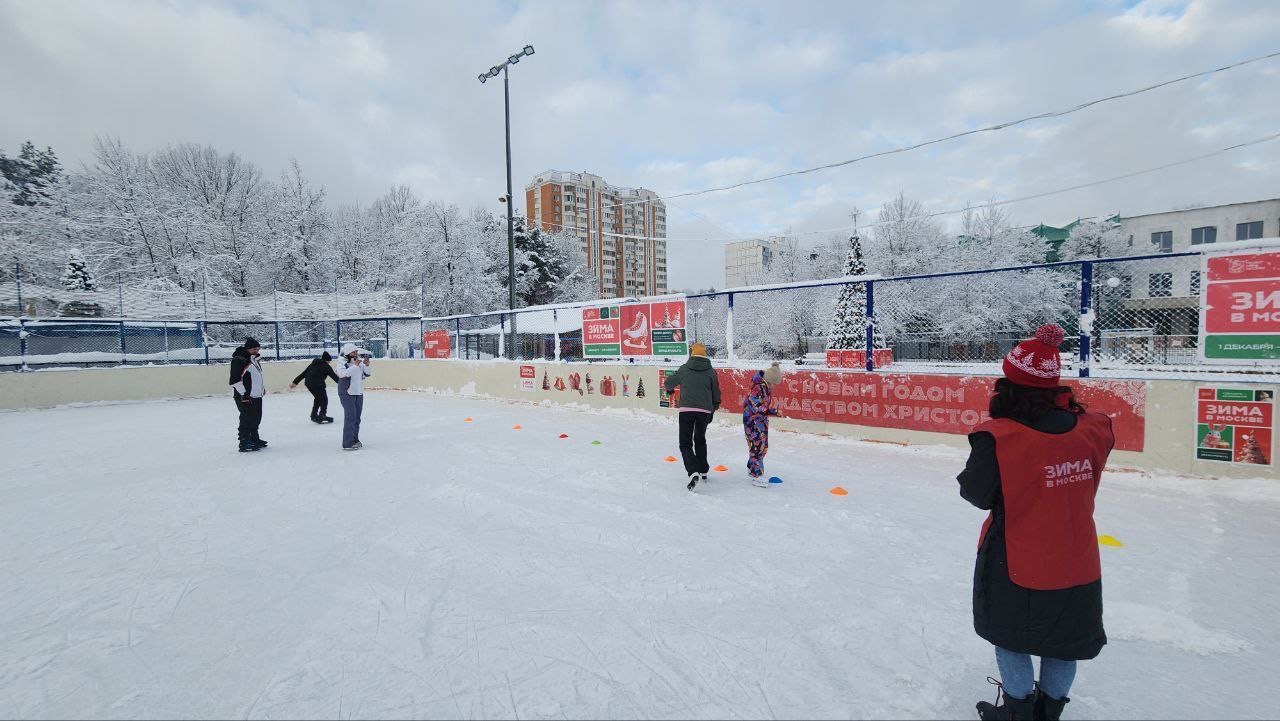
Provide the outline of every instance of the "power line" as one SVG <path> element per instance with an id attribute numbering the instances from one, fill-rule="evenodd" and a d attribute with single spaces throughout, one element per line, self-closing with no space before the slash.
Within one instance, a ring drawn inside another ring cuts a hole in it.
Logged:
<path id="1" fill-rule="evenodd" d="M 1066 116 L 1103 103 L 1135 96 L 1168 86 L 1212 75 L 1274 58 L 1280 57 L 1280 50 L 1244 60 L 1219 67 L 1178 77 L 1148 86 L 1091 100 L 1063 109 L 1044 112 L 996 124 L 952 134 L 910 145 L 901 146 L 849 159 L 812 167 L 705 189 L 671 194 L 655 198 L 662 201 L 704 195 L 847 166 L 870 159 L 903 153 L 969 136 L 991 132 L 1021 125 L 1029 122 Z M 615 204 L 620 206 L 653 202 L 654 199 L 641 199 Z"/>
<path id="2" fill-rule="evenodd" d="M 906 219 L 926 219 L 959 214 L 970 211 L 1004 206 L 1065 193 L 1153 173 L 1200 161 L 1236 150 L 1280 139 L 1280 131 L 1260 138 L 1239 143 L 1200 155 L 1145 169 L 1056 189 L 1018 197 L 955 209 L 933 212 Z M 768 236 L 801 236 L 840 232 L 877 227 L 901 221 L 880 221 L 811 231 L 758 233 L 734 238 L 684 238 L 678 239 L 620 234 L 601 231 L 602 236 L 632 240 L 662 240 L 668 242 L 729 242 L 741 240 L 752 240 Z M 576 230 L 576 227 L 544 222 L 561 229 Z"/>

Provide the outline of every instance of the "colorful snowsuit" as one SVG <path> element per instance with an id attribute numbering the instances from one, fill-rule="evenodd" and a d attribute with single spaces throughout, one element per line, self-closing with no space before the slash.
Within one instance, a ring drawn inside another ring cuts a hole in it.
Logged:
<path id="1" fill-rule="evenodd" d="M 743 401 L 743 423 L 749 451 L 748 469 L 751 478 L 757 478 L 763 475 L 763 461 L 768 449 L 768 415 L 776 416 L 780 414 L 773 399 L 770 387 L 764 381 L 763 373 L 758 371 L 752 376 L 752 388 Z"/>

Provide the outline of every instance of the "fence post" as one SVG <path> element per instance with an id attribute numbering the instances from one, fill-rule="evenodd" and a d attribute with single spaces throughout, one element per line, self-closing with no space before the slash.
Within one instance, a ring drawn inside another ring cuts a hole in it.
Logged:
<path id="1" fill-rule="evenodd" d="M 561 359 L 561 338 L 558 329 L 558 310 L 553 308 L 553 322 L 554 344 L 554 361 L 558 363 Z"/>
<path id="2" fill-rule="evenodd" d="M 117 273 L 117 285 L 118 295 L 119 315 L 120 319 L 125 317 L 125 313 L 123 303 L 123 298 L 121 277 L 119 273 Z"/>
<path id="3" fill-rule="evenodd" d="M 206 321 L 197 321 L 197 327 L 204 353 L 204 365 L 209 365 L 210 357 L 208 339 L 206 334 L 207 328 Z"/>
<path id="4" fill-rule="evenodd" d="M 21 274 L 21 265 L 20 261 L 15 260 L 15 275 L 17 294 L 17 310 L 16 315 L 20 317 L 25 315 L 25 309 L 23 305 L 22 295 Z"/>
<path id="5" fill-rule="evenodd" d="M 390 323 L 389 319 L 384 319 L 384 329 L 386 358 L 391 358 L 390 327 Z"/>
<path id="6" fill-rule="evenodd" d="M 27 339 L 27 333 L 25 330 L 25 321 L 20 313 L 18 321 L 20 348 L 20 370 L 28 370 L 25 358 L 27 351 L 28 344 Z"/>
<path id="7" fill-rule="evenodd" d="M 169 362 L 169 345 L 167 321 L 162 321 L 164 344 L 164 360 L 167 365 Z"/>
<path id="8" fill-rule="evenodd" d="M 342 332 L 341 329 L 341 320 L 336 318 L 336 341 L 337 351 L 336 356 L 341 357 L 341 348 L 342 344 L 341 337 Z"/>
<path id="9" fill-rule="evenodd" d="M 874 281 L 866 281 L 866 291 L 865 328 L 866 337 L 865 342 L 865 370 L 872 373 L 875 368 L 874 355 Z"/>
<path id="10" fill-rule="evenodd" d="M 275 343 L 275 353 L 277 362 L 281 360 L 281 335 L 280 322 L 277 315 L 277 318 L 274 323 Z"/>
<path id="11" fill-rule="evenodd" d="M 728 293 L 728 303 L 726 319 L 726 338 L 728 359 L 731 363 L 735 360 L 733 315 L 734 305 L 734 293 Z"/>
<path id="12" fill-rule="evenodd" d="M 459 347 L 461 345 L 460 326 L 460 318 L 455 319 L 455 359 L 461 359 L 461 351 Z M 467 356 L 469 360 L 469 348 L 468 346 Z"/>
<path id="13" fill-rule="evenodd" d="M 202 291 L 203 313 L 204 318 L 207 322 L 208 316 L 207 284 L 207 271 L 202 277 Z"/>
<path id="14" fill-rule="evenodd" d="M 504 345 L 506 330 L 506 314 L 502 314 L 500 317 L 500 332 L 498 339 L 497 356 L 500 358 L 505 358 L 505 350 Z"/>
<path id="15" fill-rule="evenodd" d="M 1078 376 L 1082 378 L 1090 378 L 1091 348 L 1091 337 L 1094 321 L 1092 306 L 1093 262 L 1086 260 L 1081 263 L 1080 270 L 1080 301 L 1078 365 Z"/>
<path id="16" fill-rule="evenodd" d="M 277 323 L 280 318 L 278 304 L 278 292 L 276 287 L 273 283 L 273 316 Z"/>
<path id="17" fill-rule="evenodd" d="M 123 320 L 118 321 L 118 328 L 119 348 L 121 355 L 121 365 L 127 365 L 126 345 L 125 334 L 125 324 Z"/>

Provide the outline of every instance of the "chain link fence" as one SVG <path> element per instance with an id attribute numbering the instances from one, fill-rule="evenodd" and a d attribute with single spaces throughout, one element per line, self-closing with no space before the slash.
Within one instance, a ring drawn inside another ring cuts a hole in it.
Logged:
<path id="1" fill-rule="evenodd" d="M 706 344 L 709 357 L 727 363 L 755 364 L 776 361 L 798 365 L 825 366 L 838 319 L 846 319 L 846 348 L 857 356 L 842 366 L 864 368 L 868 313 L 875 368 L 899 372 L 998 374 L 1005 354 L 1042 324 L 1056 321 L 1067 331 L 1062 350 L 1065 373 L 1139 377 L 1159 373 L 1180 376 L 1231 373 L 1275 374 L 1276 370 L 1258 365 L 1206 366 L 1197 359 L 1201 297 L 1201 257 L 1197 254 L 1172 254 L 895 278 L 875 278 L 859 283 L 824 280 L 778 287 L 695 294 L 686 297 L 686 329 L 691 340 Z M 333 315 L 311 318 L 305 316 L 372 303 L 384 308 L 416 298 L 417 292 L 379 293 L 377 303 L 363 296 L 306 298 L 289 295 L 211 301 L 198 292 L 163 295 L 118 289 L 116 306 L 103 303 L 111 292 L 45 291 L 22 299 L 23 316 L 0 317 L 0 369 L 162 363 L 224 363 L 247 336 L 257 338 L 267 359 L 306 359 L 353 342 L 379 358 L 445 358 L 465 360 L 582 361 L 581 307 L 637 300 L 627 299 L 436 318 L 410 314 L 335 320 Z M 106 317 L 135 303 L 157 314 L 163 304 L 194 319 Z M 216 312 L 281 313 L 281 319 L 205 317 Z M 1082 331 L 1090 342 L 1090 366 L 1078 364 Z M 5 310 L 18 310 L 16 284 L 11 294 L 0 293 Z M 860 288 L 852 302 L 840 303 L 844 287 Z M 31 315 L 42 308 L 62 317 Z"/>

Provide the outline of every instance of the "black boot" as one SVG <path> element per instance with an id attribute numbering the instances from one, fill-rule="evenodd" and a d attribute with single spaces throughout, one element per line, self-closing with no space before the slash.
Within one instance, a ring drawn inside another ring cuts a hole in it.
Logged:
<path id="1" fill-rule="evenodd" d="M 998 700 L 1003 699 L 1003 705 L 993 705 L 985 701 L 977 703 L 976 708 L 980 718 L 984 721 L 1029 721 L 1039 717 L 1034 715 L 1035 707 L 1035 695 L 1020 699 L 1012 697 L 1005 693 L 1002 684 L 993 678 L 988 677 L 988 681 L 998 687 Z"/>
<path id="2" fill-rule="evenodd" d="M 238 448 L 239 452 L 247 452 L 258 451 L 259 447 L 255 445 L 249 440 L 240 440 Z"/>
<path id="3" fill-rule="evenodd" d="M 322 417 L 313 416 L 309 419 L 314 423 L 318 424 L 322 424 L 325 422 Z"/>
<path id="4" fill-rule="evenodd" d="M 1051 721 L 1059 721 L 1065 706 L 1070 701 L 1069 697 L 1064 697 L 1060 699 L 1054 699 L 1038 689 L 1035 695 L 1034 710 L 1034 716 L 1036 720 Z"/>
<path id="5" fill-rule="evenodd" d="M 256 449 L 262 449 L 268 447 L 268 442 L 264 440 L 259 437 L 257 432 L 255 431 L 252 436 L 251 443 L 252 445 L 256 446 Z"/>
<path id="6" fill-rule="evenodd" d="M 321 422 L 326 423 L 332 423 L 334 422 L 334 418 L 330 417 L 326 415 L 325 417 L 324 415 Z"/>

